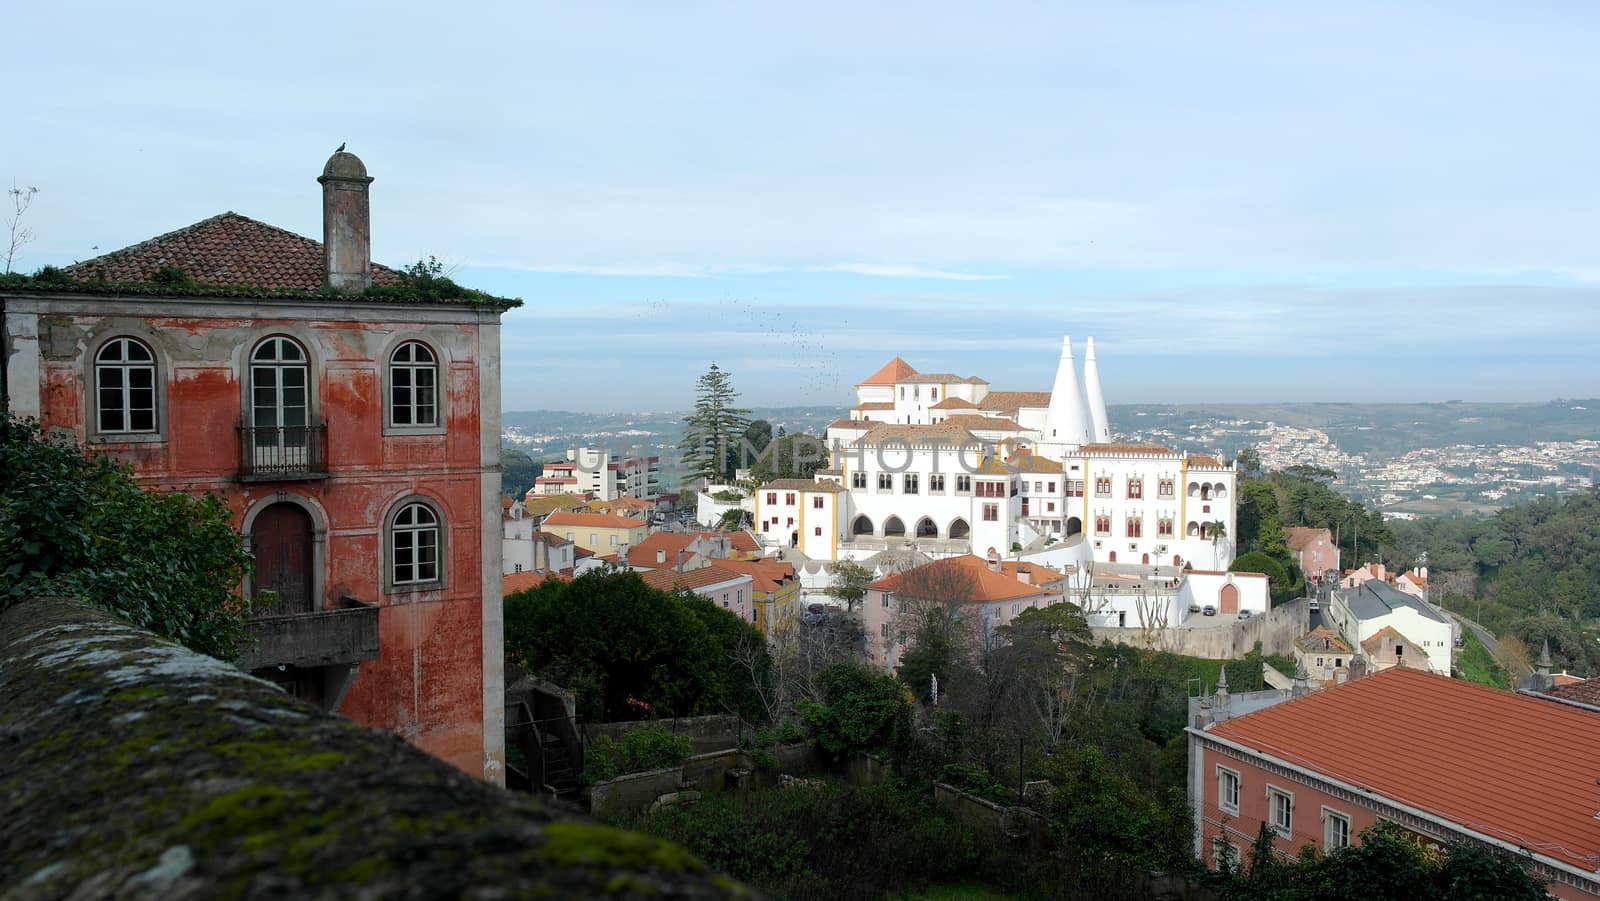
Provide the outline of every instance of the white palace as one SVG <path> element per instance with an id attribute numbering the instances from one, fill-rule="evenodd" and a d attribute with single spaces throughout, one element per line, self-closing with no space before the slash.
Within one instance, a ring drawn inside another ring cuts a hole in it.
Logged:
<path id="1" fill-rule="evenodd" d="M 810 481 L 787 479 L 760 486 L 755 497 L 754 530 L 769 546 L 796 548 L 812 560 L 865 559 L 884 550 L 914 549 L 930 556 L 1023 554 L 1053 565 L 1087 562 L 1168 568 L 1224 569 L 1232 558 L 1227 536 L 1234 535 L 1236 470 L 1214 455 L 1180 453 L 1163 446 L 1111 441 L 1092 337 L 1086 343 L 1081 379 L 1069 337 L 1065 340 L 1051 392 L 991 391 L 986 380 L 945 373 L 919 373 L 898 356 L 856 387 L 857 401 L 848 418 L 831 423 L 827 431 L 830 465 Z"/>

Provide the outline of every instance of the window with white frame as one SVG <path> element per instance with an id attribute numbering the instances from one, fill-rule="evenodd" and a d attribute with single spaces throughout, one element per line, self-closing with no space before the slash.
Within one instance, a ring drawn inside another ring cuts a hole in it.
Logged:
<path id="1" fill-rule="evenodd" d="M 1218 766 L 1217 770 L 1218 790 L 1218 805 L 1223 811 L 1237 815 L 1239 811 L 1240 777 L 1238 772 Z"/>
<path id="2" fill-rule="evenodd" d="M 918 474 L 908 473 L 903 476 L 903 493 L 910 494 L 915 494 L 919 493 L 919 478 Z"/>
<path id="3" fill-rule="evenodd" d="M 1345 815 L 1327 808 L 1323 808 L 1324 831 L 1323 852 L 1328 853 L 1346 847 L 1350 844 L 1350 819 Z"/>
<path id="4" fill-rule="evenodd" d="M 851 484 L 853 488 L 865 489 L 867 486 L 867 480 L 865 472 L 855 472 L 851 474 Z"/>
<path id="5" fill-rule="evenodd" d="M 1281 789 L 1269 786 L 1267 791 L 1268 799 L 1268 811 L 1270 827 L 1281 837 L 1290 838 L 1292 834 L 1293 795 Z"/>
<path id="6" fill-rule="evenodd" d="M 878 473 L 877 486 L 879 490 L 887 491 L 892 489 L 892 474 L 888 473 Z"/>
<path id="7" fill-rule="evenodd" d="M 396 427 L 432 427 L 438 425 L 438 364 L 433 352 L 425 343 L 409 341 L 400 345 L 391 355 L 389 368 L 390 384 L 390 424 Z"/>
<path id="8" fill-rule="evenodd" d="M 941 473 L 932 473 L 929 479 L 929 487 L 930 493 L 942 493 L 945 489 L 945 476 Z"/>
<path id="9" fill-rule="evenodd" d="M 95 382 L 98 432 L 102 434 L 156 433 L 156 404 L 157 396 L 154 355 L 148 346 L 133 338 L 115 338 L 100 348 L 95 359 Z"/>
<path id="10" fill-rule="evenodd" d="M 391 528 L 391 582 L 398 587 L 409 587 L 440 581 L 440 546 L 441 530 L 437 514 L 426 504 L 415 502 L 402 506 L 395 516 Z"/>
<path id="11" fill-rule="evenodd" d="M 956 475 L 956 492 L 970 493 L 972 489 L 972 478 L 968 475 Z"/>
<path id="12" fill-rule="evenodd" d="M 1241 849 L 1235 844 L 1222 837 L 1214 837 L 1212 847 L 1214 868 L 1220 871 L 1234 871 L 1238 869 L 1241 859 Z"/>

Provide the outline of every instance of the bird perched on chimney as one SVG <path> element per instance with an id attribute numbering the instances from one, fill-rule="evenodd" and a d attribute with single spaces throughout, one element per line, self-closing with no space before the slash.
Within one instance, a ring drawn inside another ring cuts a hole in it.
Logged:
<path id="1" fill-rule="evenodd" d="M 346 142 L 341 142 L 335 153 L 345 152 Z"/>

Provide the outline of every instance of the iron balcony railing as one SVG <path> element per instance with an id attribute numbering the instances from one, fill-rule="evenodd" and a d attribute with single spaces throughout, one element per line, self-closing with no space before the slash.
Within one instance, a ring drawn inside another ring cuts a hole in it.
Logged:
<path id="1" fill-rule="evenodd" d="M 241 451 L 241 476 L 248 480 L 279 480 L 321 477 L 327 473 L 326 424 L 300 426 L 238 426 Z"/>

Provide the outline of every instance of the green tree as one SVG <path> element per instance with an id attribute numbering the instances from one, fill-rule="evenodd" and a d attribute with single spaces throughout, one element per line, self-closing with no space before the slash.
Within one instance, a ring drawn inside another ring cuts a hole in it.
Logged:
<path id="1" fill-rule="evenodd" d="M 576 692 L 585 718 L 611 720 L 734 712 L 760 720 L 762 707 L 751 681 L 751 670 L 735 660 L 739 648 L 753 646 L 760 655 L 766 654 L 754 626 L 705 599 L 688 593 L 672 594 L 649 587 L 636 573 L 593 571 L 571 581 L 551 580 L 505 599 L 505 643 L 507 660 Z"/>
<path id="2" fill-rule="evenodd" d="M 886 751 L 909 729 L 911 708 L 904 686 L 893 678 L 863 666 L 841 663 L 829 667 L 819 680 L 821 701 L 802 700 L 798 710 L 810 727 L 819 748 L 833 758 L 843 757 L 855 751 Z"/>
<path id="3" fill-rule="evenodd" d="M 713 362 L 708 371 L 696 381 L 697 397 L 693 412 L 684 418 L 686 429 L 679 447 L 683 454 L 684 464 L 692 475 L 714 481 L 730 481 L 739 465 L 738 455 L 740 439 L 749 425 L 748 410 L 733 406 L 739 395 L 733 389 L 729 374 Z"/>
<path id="4" fill-rule="evenodd" d="M 1260 478 L 1264 472 L 1259 453 L 1254 447 L 1241 449 L 1236 456 L 1235 462 L 1241 480 L 1251 480 Z"/>
<path id="5" fill-rule="evenodd" d="M 828 459 L 826 442 L 822 439 L 802 433 L 790 435 L 782 434 L 780 429 L 780 434 L 765 447 L 764 453 L 750 464 L 751 478 L 759 484 L 782 478 L 798 478 L 810 480 L 815 473 L 826 466 Z"/>
<path id="6" fill-rule="evenodd" d="M 1276 604 L 1293 597 L 1295 586 L 1291 581 L 1287 570 L 1279 561 L 1259 551 L 1254 551 L 1237 557 L 1229 567 L 1231 572 L 1255 572 L 1265 574 L 1269 581 L 1269 590 Z"/>
<path id="7" fill-rule="evenodd" d="M 243 634 L 247 604 L 236 592 L 251 565 L 225 503 L 214 495 L 198 497 L 179 492 L 143 492 L 136 486 L 129 469 L 103 456 L 87 456 L 72 444 L 45 440 L 35 421 L 19 419 L 0 413 L 0 610 L 26 598 L 50 594 L 80 597 L 189 648 L 226 660 L 235 660 Z"/>
<path id="8" fill-rule="evenodd" d="M 535 461 L 524 451 L 508 448 L 501 451 L 501 492 L 515 500 L 521 500 L 533 486 L 536 479 L 542 474 L 543 464 Z"/>
<path id="9" fill-rule="evenodd" d="M 873 572 L 850 560 L 843 560 L 832 564 L 829 568 L 833 576 L 833 580 L 825 592 L 831 598 L 844 604 L 849 612 L 853 613 L 864 598 L 869 584 L 873 581 Z"/>

